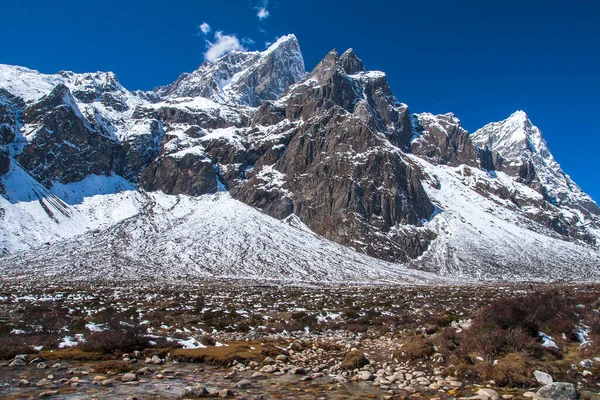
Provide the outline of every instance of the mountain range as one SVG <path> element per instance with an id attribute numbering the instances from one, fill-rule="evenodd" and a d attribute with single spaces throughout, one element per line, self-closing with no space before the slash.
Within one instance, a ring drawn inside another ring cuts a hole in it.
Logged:
<path id="1" fill-rule="evenodd" d="M 600 208 L 559 166 L 539 130 L 522 110 L 504 120 L 488 124 L 470 135 L 454 114 L 413 113 L 393 95 L 384 72 L 369 71 L 351 48 L 342 54 L 332 51 L 311 71 L 307 73 L 296 36 L 287 34 L 262 52 L 233 52 L 182 75 L 173 83 L 147 92 L 126 90 L 112 72 L 43 74 L 23 67 L 0 64 L 0 269 L 5 277 L 17 279 L 34 275 L 59 280 L 113 279 L 185 279 L 227 277 L 316 282 L 440 283 L 491 280 L 597 280 L 600 276 Z"/>

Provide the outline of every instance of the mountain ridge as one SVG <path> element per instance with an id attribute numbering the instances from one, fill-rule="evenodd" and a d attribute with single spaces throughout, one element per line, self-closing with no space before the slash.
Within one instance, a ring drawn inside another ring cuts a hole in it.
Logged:
<path id="1" fill-rule="evenodd" d="M 38 238 L 28 243 L 25 222 L 0 229 L 4 254 L 31 249 L 21 254 L 26 263 L 18 263 L 14 257 L 5 258 L 17 269 L 36 264 L 36 250 L 50 258 L 53 246 L 69 246 L 81 233 L 88 238 L 82 242 L 90 249 L 97 245 L 85 231 L 91 228 L 113 233 L 121 218 L 101 218 L 88 210 L 80 214 L 85 201 L 132 192 L 160 192 L 172 199 L 199 198 L 227 191 L 233 199 L 282 221 L 292 216 L 317 237 L 345 246 L 351 258 L 362 253 L 371 257 L 365 265 L 379 265 L 377 259 L 393 263 L 409 280 L 405 266 L 435 274 L 474 280 L 523 279 L 598 279 L 600 222 L 597 204 L 564 173 L 549 151 L 540 132 L 521 111 L 469 134 L 453 114 L 414 114 L 393 95 L 384 72 L 368 71 L 353 50 L 331 52 L 308 74 L 294 35 L 284 37 L 264 52 L 234 52 L 179 78 L 176 82 L 151 92 L 128 92 L 112 73 L 42 75 L 26 68 L 0 65 L 0 89 L 8 93 L 0 105 L 0 173 L 3 185 L 0 217 L 5 221 L 30 218 L 43 228 Z M 509 152 L 522 146 L 523 140 L 510 147 L 497 140 L 512 135 L 536 136 L 535 151 Z M 158 246 L 168 239 L 168 228 L 141 216 L 135 223 L 156 227 L 158 234 L 147 236 Z M 115 197 L 115 205 L 142 215 L 125 197 Z M 357 279 L 356 271 L 332 273 L 336 280 Z M 143 258 L 140 252 L 129 258 L 118 258 L 127 265 Z M 19 175 L 30 188 L 14 190 Z M 278 267 L 263 274 L 269 279 L 282 270 Z M 201 229 L 189 229 L 203 242 Z M 98 240 L 118 246 L 99 233 Z M 579 270 L 570 267 L 574 259 L 581 263 Z M 57 243 L 42 251 L 40 244 Z M 250 210 L 229 204 L 244 214 Z M 240 225 L 230 232 L 243 232 Z M 245 264 L 246 272 L 256 267 Z M 72 225 L 71 233 L 62 227 Z"/>

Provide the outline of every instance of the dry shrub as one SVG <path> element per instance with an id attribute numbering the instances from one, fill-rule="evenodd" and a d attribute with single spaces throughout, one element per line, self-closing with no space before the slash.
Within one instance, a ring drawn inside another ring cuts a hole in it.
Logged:
<path id="1" fill-rule="evenodd" d="M 527 334 L 520 328 L 515 328 L 503 329 L 499 327 L 492 328 L 486 326 L 482 327 L 474 324 L 465 334 L 462 343 L 463 351 L 469 354 L 475 354 L 493 358 L 500 357 L 512 353 L 521 353 L 536 357 L 541 357 L 544 350 L 536 339 Z"/>
<path id="2" fill-rule="evenodd" d="M 556 291 L 546 292 L 547 293 L 537 292 L 525 296 L 508 299 L 499 299 L 495 301 L 481 312 L 480 317 L 483 323 L 495 325 L 503 329 L 520 328 L 533 337 L 537 337 L 540 330 L 548 334 L 560 335 L 562 333 L 570 334 L 577 321 L 577 316 L 572 302 L 565 296 Z"/>
<path id="3" fill-rule="evenodd" d="M 600 357 L 600 334 L 590 333 L 588 338 L 588 342 L 580 347 L 582 357 L 592 358 L 596 357 Z"/>
<path id="4" fill-rule="evenodd" d="M 369 361 L 361 351 L 355 350 L 347 353 L 340 367 L 341 369 L 348 370 L 353 370 L 368 365 Z"/>
<path id="5" fill-rule="evenodd" d="M 435 336 L 431 337 L 431 343 L 439 348 L 438 352 L 439 352 L 445 355 L 457 349 L 460 343 L 458 335 L 455 328 L 447 326 L 440 331 Z"/>
<path id="6" fill-rule="evenodd" d="M 406 343 L 399 349 L 394 351 L 393 358 L 402 361 L 410 360 L 425 359 L 434 354 L 434 349 L 432 344 L 430 340 L 423 338 L 416 338 Z"/>
<path id="7" fill-rule="evenodd" d="M 41 357 L 48 360 L 63 360 L 86 361 L 92 361 L 107 360 L 112 356 L 107 355 L 97 352 L 84 352 L 81 348 L 77 347 L 68 348 L 57 350 L 43 350 L 40 354 Z"/>
<path id="8" fill-rule="evenodd" d="M 30 346 L 24 343 L 22 338 L 16 337 L 0 337 L 0 360 L 8 360 L 13 358 L 17 355 L 22 354 L 30 354 L 35 353 L 35 350 Z"/>
<path id="9" fill-rule="evenodd" d="M 463 351 L 467 353 L 474 353 L 487 357 L 502 357 L 511 353 L 516 353 L 531 356 L 539 359 L 563 357 L 559 351 L 541 347 L 539 340 L 539 332 L 542 331 L 558 340 L 563 332 L 571 336 L 577 321 L 577 315 L 574 311 L 574 307 L 565 296 L 557 291 L 543 293 L 538 292 L 525 296 L 508 299 L 498 299 L 489 306 L 483 309 L 474 320 L 470 328 L 463 333 Z"/>
<path id="10" fill-rule="evenodd" d="M 287 355 L 286 351 L 275 346 L 271 344 L 266 344 L 262 349 L 260 353 L 265 356 L 274 358 L 278 356 L 279 355 Z"/>
<path id="11" fill-rule="evenodd" d="M 106 374 L 110 372 L 115 373 L 120 373 L 129 372 L 133 370 L 133 368 L 130 364 L 123 361 L 111 360 L 109 361 L 105 361 L 98 364 L 94 367 L 94 372 L 102 374 Z"/>
<path id="12" fill-rule="evenodd" d="M 453 314 L 449 314 L 447 315 L 439 316 L 435 318 L 435 323 L 440 327 L 446 327 L 450 326 L 452 322 L 460 320 L 460 316 Z"/>
<path id="13" fill-rule="evenodd" d="M 495 365 L 484 363 L 477 366 L 481 374 L 486 380 L 491 379 L 495 381 L 497 385 L 513 387 L 527 387 L 535 384 L 533 377 L 533 373 L 534 369 L 527 359 L 523 355 L 517 354 L 509 354 L 504 357 Z"/>
<path id="14" fill-rule="evenodd" d="M 251 346 L 244 344 L 227 347 L 211 347 L 203 349 L 177 349 L 173 351 L 172 356 L 173 360 L 180 362 L 199 363 L 205 363 L 213 365 L 218 365 L 226 367 L 230 365 L 235 361 L 246 363 L 253 361 L 262 361 L 264 358 L 259 351 L 252 350 Z"/>
<path id="15" fill-rule="evenodd" d="M 318 321 L 317 316 L 313 314 L 310 314 L 304 311 L 300 311 L 294 312 L 290 315 L 291 320 L 297 323 L 302 328 L 307 327 L 312 328 L 316 326 Z"/>
<path id="16" fill-rule="evenodd" d="M 343 347 L 335 343 L 329 342 L 320 342 L 318 345 L 319 348 L 322 349 L 327 352 L 337 351 L 341 351 Z"/>
<path id="17" fill-rule="evenodd" d="M 216 344 L 216 340 L 214 337 L 207 335 L 203 335 L 197 338 L 198 342 L 205 346 L 215 346 Z"/>
<path id="18" fill-rule="evenodd" d="M 119 313 L 108 319 L 106 323 L 108 330 L 97 332 L 93 332 L 87 336 L 86 342 L 80 344 L 81 349 L 87 352 L 99 352 L 107 354 L 111 354 L 117 352 L 130 352 L 147 347 L 149 343 L 147 339 L 144 335 L 144 330 L 136 320 L 132 320 L 127 314 Z"/>

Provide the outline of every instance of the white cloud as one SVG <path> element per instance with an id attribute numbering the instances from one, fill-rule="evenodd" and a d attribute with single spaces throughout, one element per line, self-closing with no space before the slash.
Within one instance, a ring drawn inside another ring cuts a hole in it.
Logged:
<path id="1" fill-rule="evenodd" d="M 211 42 L 207 40 L 207 49 L 204 55 L 205 59 L 209 61 L 213 61 L 234 50 L 243 51 L 247 50 L 240 44 L 240 42 L 235 35 L 224 35 L 220 30 L 215 33 L 215 42 Z"/>
<path id="2" fill-rule="evenodd" d="M 209 24 L 205 22 L 203 22 L 199 27 L 200 31 L 205 35 L 211 31 L 211 28 Z"/>
<path id="3" fill-rule="evenodd" d="M 264 7 L 260 7 L 258 11 L 257 16 L 260 20 L 266 19 L 270 14 L 268 10 Z"/>

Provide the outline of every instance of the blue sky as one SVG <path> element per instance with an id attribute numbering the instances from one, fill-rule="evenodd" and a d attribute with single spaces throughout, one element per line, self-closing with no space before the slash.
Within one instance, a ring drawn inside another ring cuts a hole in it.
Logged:
<path id="1" fill-rule="evenodd" d="M 32 0 L 6 2 L 2 5 L 3 21 L 0 25 L 0 63 L 23 65 L 47 73 L 67 70 L 80 71 L 113 70 L 128 89 L 149 89 L 172 82 L 181 72 L 194 70 L 204 59 L 208 40 L 216 43 L 215 32 L 222 32 L 221 39 L 235 36 L 240 46 L 259 51 L 282 34 L 295 33 L 300 42 L 307 69 L 311 69 L 333 47 L 342 52 L 351 46 L 370 69 L 386 71 L 395 95 L 415 112 L 429 111 L 434 113 L 455 112 L 468 130 L 473 131 L 488 122 L 504 119 L 517 109 L 524 109 L 543 132 L 551 150 L 566 172 L 598 201 L 600 197 L 600 99 L 600 1 L 578 0 L 574 2 L 526 0 L 485 1 L 437 0 L 404 1 L 314 0 L 295 1 L 277 0 L 173 0 L 169 2 L 154 0 L 61 1 Z M 212 30 L 205 36 L 199 28 L 205 21 Z"/>

